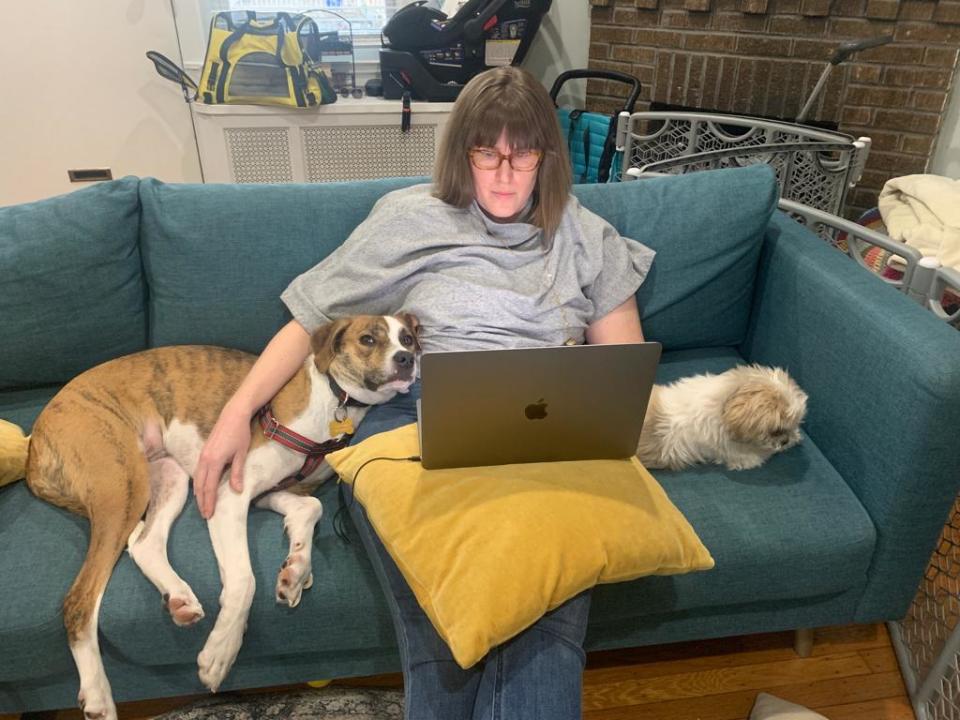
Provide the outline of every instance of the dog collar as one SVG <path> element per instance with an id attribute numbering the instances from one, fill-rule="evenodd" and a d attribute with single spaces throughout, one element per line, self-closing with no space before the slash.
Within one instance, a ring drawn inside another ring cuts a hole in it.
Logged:
<path id="1" fill-rule="evenodd" d="M 267 404 L 258 413 L 258 419 L 265 437 L 275 441 L 287 448 L 306 456 L 303 466 L 296 474 L 283 479 L 273 490 L 283 489 L 300 482 L 311 475 L 324 460 L 326 455 L 347 446 L 352 436 L 347 434 L 342 435 L 339 439 L 332 439 L 322 443 L 318 443 L 300 434 L 281 424 L 272 413 L 271 405 Z"/>
<path id="2" fill-rule="evenodd" d="M 346 406 L 357 407 L 369 407 L 369 403 L 364 403 L 350 396 L 334 379 L 328 372 L 326 375 L 330 388 L 338 402 L 338 407 L 342 408 Z M 343 418 L 337 418 L 338 420 Z"/>

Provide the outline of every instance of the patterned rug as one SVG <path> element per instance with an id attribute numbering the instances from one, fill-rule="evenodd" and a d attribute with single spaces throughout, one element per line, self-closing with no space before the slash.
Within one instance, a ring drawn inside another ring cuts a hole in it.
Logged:
<path id="1" fill-rule="evenodd" d="M 230 694 L 198 701 L 186 707 L 157 716 L 154 720 L 259 720 L 272 718 L 287 720 L 403 720 L 403 696 L 401 691 L 394 690 L 328 687 L 321 689 L 307 689 L 288 692 L 258 695 L 248 694 Z"/>

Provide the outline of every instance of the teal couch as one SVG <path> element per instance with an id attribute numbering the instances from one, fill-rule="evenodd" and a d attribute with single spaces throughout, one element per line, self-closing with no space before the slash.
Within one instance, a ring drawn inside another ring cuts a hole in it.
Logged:
<path id="1" fill-rule="evenodd" d="M 660 381 L 749 362 L 787 367 L 811 398 L 803 443 L 755 470 L 731 473 L 715 466 L 657 474 L 669 495 L 692 523 L 717 561 L 715 570 L 682 576 L 654 577 L 596 589 L 587 645 L 590 650 L 900 618 L 910 602 L 960 481 L 960 335 L 776 210 L 775 183 L 767 166 L 574 189 L 581 202 L 659 252 L 651 275 L 638 294 L 647 335 L 664 343 Z M 257 352 L 288 317 L 278 297 L 289 280 L 333 251 L 384 192 L 413 182 L 401 179 L 324 185 L 254 186 L 169 185 L 150 179 L 125 178 L 45 201 L 0 209 L 0 335 L 8 340 L 0 359 L 0 416 L 28 427 L 63 382 L 96 363 L 150 346 L 208 342 Z M 270 590 L 286 550 L 279 516 L 253 511 L 248 532 L 258 587 L 243 648 L 223 690 L 398 670 L 398 656 L 387 608 L 359 541 L 344 545 L 331 529 L 338 496 L 332 482 L 319 491 L 327 511 L 315 534 L 313 587 L 296 610 L 278 607 Z M 0 490 L 0 712 L 73 706 L 78 686 L 58 607 L 86 552 L 86 521 L 32 498 L 22 482 Z M 220 583 L 206 530 L 191 501 L 171 531 L 170 558 L 209 612 L 193 629 L 174 627 L 157 593 L 126 555 L 120 560 L 101 605 L 101 647 L 117 701 L 202 692 L 195 661 L 215 614 Z"/>

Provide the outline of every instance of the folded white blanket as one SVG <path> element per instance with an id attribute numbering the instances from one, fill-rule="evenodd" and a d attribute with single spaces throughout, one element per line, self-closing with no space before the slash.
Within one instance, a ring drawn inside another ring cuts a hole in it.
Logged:
<path id="1" fill-rule="evenodd" d="M 913 246 L 925 256 L 934 256 L 944 265 L 960 269 L 960 180 L 928 174 L 916 174 L 891 179 L 884 186 L 879 197 L 878 206 L 889 236 L 893 239 Z"/>

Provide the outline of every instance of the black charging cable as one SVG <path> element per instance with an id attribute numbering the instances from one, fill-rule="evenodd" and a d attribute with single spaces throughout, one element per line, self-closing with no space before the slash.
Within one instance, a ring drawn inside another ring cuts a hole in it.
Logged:
<path id="1" fill-rule="evenodd" d="M 419 462 L 422 457 L 418 455 L 403 457 L 377 457 L 369 459 L 360 465 L 353 477 L 352 483 L 353 492 L 348 506 L 344 497 L 344 482 L 340 481 L 338 493 L 339 506 L 333 520 L 334 533 L 346 544 L 352 544 L 347 536 L 344 513 L 349 511 L 352 507 L 356 497 L 358 479 L 362 470 L 369 464 L 375 461 L 384 460 L 398 462 Z"/>

